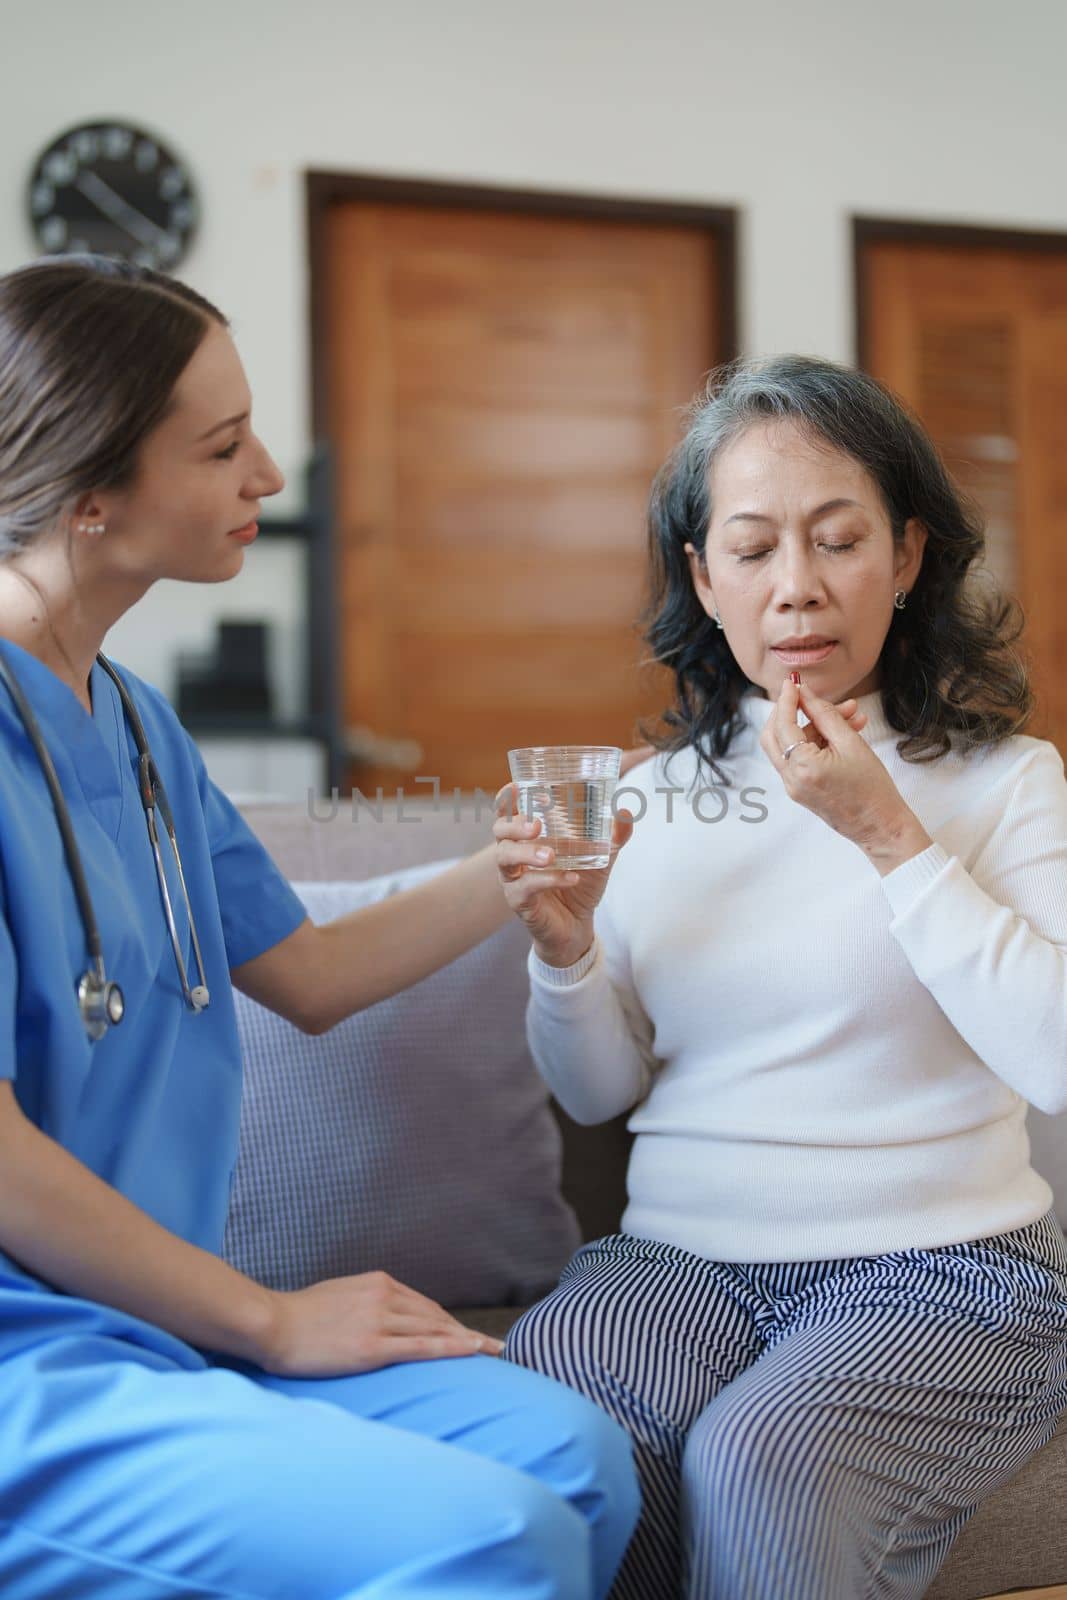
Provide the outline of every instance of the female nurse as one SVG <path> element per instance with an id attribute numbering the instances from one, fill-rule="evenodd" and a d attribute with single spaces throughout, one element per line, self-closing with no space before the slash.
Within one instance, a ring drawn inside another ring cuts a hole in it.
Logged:
<path id="1" fill-rule="evenodd" d="M 230 982 L 310 1033 L 412 983 L 488 935 L 502 918 L 491 851 L 409 894 L 318 929 L 206 770 L 164 698 L 122 668 L 113 679 L 97 655 L 110 626 L 159 579 L 215 584 L 239 573 L 261 504 L 284 480 L 252 429 L 250 390 L 223 315 L 189 288 L 153 272 L 89 257 L 46 260 L 0 280 L 0 1414 L 0 1589 L 6 1600 L 137 1600 L 475 1596 L 584 1599 L 605 1594 L 638 1515 L 627 1436 L 588 1401 L 543 1377 L 493 1359 L 500 1347 L 381 1273 L 341 1278 L 288 1294 L 265 1290 L 218 1259 L 237 1140 L 241 1070 Z M 182 872 L 162 826 L 158 857 L 147 826 L 140 741 L 146 743 L 169 805 Z M 121 984 L 123 1004 L 80 1005 L 102 978 L 86 947 L 89 903 L 108 981 Z M 81 894 L 46 769 L 50 761 L 69 818 L 86 894 Z"/>

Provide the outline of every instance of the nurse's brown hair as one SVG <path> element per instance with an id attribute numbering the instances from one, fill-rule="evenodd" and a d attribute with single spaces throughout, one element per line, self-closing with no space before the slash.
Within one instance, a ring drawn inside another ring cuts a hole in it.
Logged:
<path id="1" fill-rule="evenodd" d="M 229 325 L 220 311 L 192 288 L 153 270 L 97 255 L 47 258 L 0 278 L 0 560 L 22 551 L 52 527 L 81 493 L 128 486 L 135 478 L 141 444 L 168 413 L 177 381 L 212 324 Z"/>

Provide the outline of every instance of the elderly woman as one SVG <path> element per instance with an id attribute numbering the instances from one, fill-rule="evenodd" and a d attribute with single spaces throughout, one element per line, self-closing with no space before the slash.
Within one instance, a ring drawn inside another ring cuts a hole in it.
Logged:
<path id="1" fill-rule="evenodd" d="M 729 370 L 694 407 L 687 436 L 658 478 L 650 514 L 654 597 L 647 638 L 678 686 L 655 756 L 628 776 L 635 817 L 619 813 L 610 870 L 564 875 L 538 855 L 537 825 L 503 815 L 495 825 L 505 894 L 532 934 L 530 1036 L 539 1068 L 569 1113 L 590 1124 L 633 1109 L 629 1201 L 620 1233 L 582 1248 L 551 1295 L 516 1324 L 505 1353 L 592 1396 L 633 1435 L 646 1507 L 612 1594 L 637 1600 L 685 1594 L 707 1600 L 901 1600 L 922 1595 L 974 1508 L 1047 1442 L 1067 1401 L 1067 1246 L 1050 1208 L 1051 1189 L 1029 1164 L 1026 1106 L 1067 1107 L 1067 784 L 1056 748 L 1021 732 L 1031 709 L 1014 605 L 973 585 L 984 541 L 921 427 L 872 379 L 825 362 L 791 357 Z"/>

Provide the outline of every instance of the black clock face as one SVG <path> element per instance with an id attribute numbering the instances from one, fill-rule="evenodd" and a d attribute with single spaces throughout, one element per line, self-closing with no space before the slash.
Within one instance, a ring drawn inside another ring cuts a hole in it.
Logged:
<path id="1" fill-rule="evenodd" d="M 125 123 L 99 122 L 73 127 L 54 141 L 37 162 L 28 186 L 31 223 L 44 252 L 49 254 L 96 253 L 115 256 L 169 273 L 185 255 L 198 221 L 199 209 L 189 174 L 179 160 L 153 136 Z"/>

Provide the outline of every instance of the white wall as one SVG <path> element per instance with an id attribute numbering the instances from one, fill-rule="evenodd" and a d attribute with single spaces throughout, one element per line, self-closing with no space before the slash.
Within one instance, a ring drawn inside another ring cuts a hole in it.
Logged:
<path id="1" fill-rule="evenodd" d="M 741 336 L 748 351 L 794 349 L 851 359 L 852 316 L 849 219 L 853 212 L 1067 230 L 1067 95 L 1063 94 L 1067 6 L 1059 0 L 654 0 L 299 0 L 186 0 L 176 8 L 119 0 L 26 7 L 23 0 L 0 0 L 0 272 L 36 253 L 24 213 L 24 183 L 38 151 L 72 121 L 114 116 L 141 122 L 172 142 L 198 176 L 204 205 L 203 232 L 181 273 L 231 315 L 255 393 L 257 426 L 288 473 L 298 475 L 310 442 L 302 171 L 311 168 L 735 205 L 741 209 Z M 274 615 L 285 711 L 298 704 L 300 598 L 293 551 L 256 546 L 239 581 L 222 592 L 178 589 L 152 596 L 113 633 L 110 646 L 132 666 L 170 690 L 169 639 L 206 643 L 217 613 Z M 298 501 L 293 475 L 280 507 Z"/>

